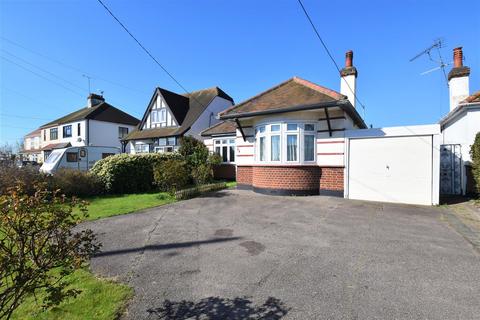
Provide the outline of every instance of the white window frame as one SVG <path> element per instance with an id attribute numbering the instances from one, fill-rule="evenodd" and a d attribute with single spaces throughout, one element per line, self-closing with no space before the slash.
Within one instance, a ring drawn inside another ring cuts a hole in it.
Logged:
<path id="1" fill-rule="evenodd" d="M 222 157 L 222 163 L 229 163 L 234 164 L 236 160 L 236 143 L 235 138 L 227 137 L 223 137 L 225 138 L 219 138 L 213 139 L 213 152 L 217 153 L 218 154 Z M 223 161 L 223 147 L 227 147 L 227 161 Z M 234 155 L 234 159 L 235 160 L 231 161 L 230 148 L 233 147 Z M 219 148 L 220 152 L 217 151 L 217 148 Z"/>
<path id="2" fill-rule="evenodd" d="M 255 127 L 255 163 L 261 164 L 282 165 L 298 164 L 299 165 L 303 164 L 307 165 L 312 164 L 316 164 L 317 160 L 317 147 L 316 143 L 317 137 L 317 124 L 310 121 L 302 121 L 282 121 L 258 123 Z M 295 135 L 297 138 L 296 160 L 287 161 L 287 135 Z M 272 160 L 272 136 L 276 136 L 280 135 L 280 161 Z M 305 136 L 314 136 L 313 143 L 313 160 L 305 160 Z M 260 158 L 260 138 L 265 137 L 265 160 L 261 161 Z M 297 130 L 288 130 L 288 124 L 297 124 Z M 272 126 L 275 126 L 280 124 L 280 131 L 272 131 Z M 305 131 L 305 125 L 313 125 L 313 130 Z M 260 127 L 265 127 L 264 132 L 260 132 Z"/>
<path id="3" fill-rule="evenodd" d="M 136 154 L 143 153 L 150 153 L 150 145 L 146 143 L 136 143 L 134 147 L 135 152 Z M 137 150 L 137 146 L 139 149 L 141 150 Z"/>

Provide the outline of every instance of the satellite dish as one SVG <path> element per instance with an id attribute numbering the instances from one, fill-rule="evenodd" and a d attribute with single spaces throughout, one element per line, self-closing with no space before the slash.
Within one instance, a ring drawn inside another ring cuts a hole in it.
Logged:
<path id="1" fill-rule="evenodd" d="M 82 142 L 82 138 L 80 136 L 78 139 L 77 137 L 77 142 Z"/>

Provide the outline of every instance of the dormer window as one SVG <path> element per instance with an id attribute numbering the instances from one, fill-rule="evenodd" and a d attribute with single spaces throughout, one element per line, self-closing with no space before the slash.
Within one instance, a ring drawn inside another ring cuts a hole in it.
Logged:
<path id="1" fill-rule="evenodd" d="M 166 121 L 166 110 L 167 109 L 163 108 L 158 110 L 153 110 L 151 113 L 151 118 L 152 123 L 165 123 Z"/>

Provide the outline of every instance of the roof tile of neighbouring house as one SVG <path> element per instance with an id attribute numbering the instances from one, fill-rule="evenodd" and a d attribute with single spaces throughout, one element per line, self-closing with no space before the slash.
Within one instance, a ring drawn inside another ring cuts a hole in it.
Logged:
<path id="1" fill-rule="evenodd" d="M 146 111 L 142 120 L 139 125 L 137 130 L 131 132 L 124 140 L 132 140 L 163 137 L 183 135 L 186 131 L 188 131 L 195 122 L 205 110 L 214 98 L 218 96 L 230 101 L 233 103 L 233 99 L 218 87 L 214 87 L 196 91 L 187 94 L 181 95 L 175 93 L 161 88 L 157 88 L 158 92 L 162 95 L 173 114 L 179 126 L 177 127 L 168 127 L 145 129 L 141 129 L 148 116 L 151 106 Z"/>
<path id="2" fill-rule="evenodd" d="M 480 102 L 480 90 L 471 95 L 461 102 L 462 103 L 475 103 Z"/>
<path id="3" fill-rule="evenodd" d="M 56 143 L 50 144 L 42 148 L 41 150 L 48 150 L 59 149 L 66 148 L 71 146 L 71 143 L 69 142 L 64 142 L 62 143 Z"/>
<path id="4" fill-rule="evenodd" d="M 236 129 L 237 127 L 235 123 L 231 121 L 222 121 L 212 126 L 201 132 L 201 136 L 210 136 L 226 134 L 234 134 L 236 133 Z"/>
<path id="5" fill-rule="evenodd" d="M 53 126 L 87 119 L 118 123 L 129 125 L 136 125 L 141 121 L 136 118 L 109 104 L 105 102 L 99 104 L 89 108 L 85 107 L 43 125 L 39 128 L 45 128 Z"/>
<path id="6" fill-rule="evenodd" d="M 335 91 L 318 85 L 306 80 L 296 77 L 290 79 L 247 100 L 220 113 L 220 116 L 233 115 L 279 109 L 301 106 L 311 105 L 348 99 L 347 97 Z"/>
<path id="7" fill-rule="evenodd" d="M 40 136 L 41 134 L 41 129 L 39 128 L 37 129 L 36 129 L 33 131 L 25 135 L 25 137 L 31 137 Z"/>

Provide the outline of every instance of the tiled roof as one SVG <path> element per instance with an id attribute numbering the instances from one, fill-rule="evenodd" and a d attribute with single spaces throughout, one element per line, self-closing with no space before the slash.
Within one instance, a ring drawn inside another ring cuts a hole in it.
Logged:
<path id="1" fill-rule="evenodd" d="M 318 85 L 306 80 L 296 77 L 290 79 L 247 100 L 220 113 L 220 116 L 229 116 L 277 109 L 279 110 L 299 106 L 313 105 L 347 99 L 347 97 L 335 91 Z"/>
<path id="2" fill-rule="evenodd" d="M 214 87 L 196 91 L 187 94 L 181 95 L 175 93 L 158 87 L 152 99 L 156 96 L 157 92 L 163 96 L 179 125 L 178 127 L 168 127 L 145 129 L 141 129 L 141 128 L 146 120 L 152 103 L 150 105 L 147 109 L 139 125 L 139 129 L 131 132 L 124 140 L 131 140 L 153 138 L 173 136 L 183 135 L 187 131 L 188 131 L 195 122 L 205 110 L 214 98 L 218 96 L 233 102 L 233 99 L 218 87 Z"/>
<path id="3" fill-rule="evenodd" d="M 140 122 L 138 119 L 105 102 L 103 102 L 90 108 L 86 107 L 80 109 L 48 123 L 44 124 L 39 128 L 45 128 L 57 125 L 88 119 L 132 125 L 136 125 Z"/>
<path id="4" fill-rule="evenodd" d="M 461 102 L 462 103 L 473 103 L 480 102 L 480 90 L 471 95 Z"/>
<path id="5" fill-rule="evenodd" d="M 228 134 L 230 133 L 235 134 L 236 132 L 236 128 L 237 128 L 235 123 L 231 121 L 222 121 L 212 126 L 201 132 L 201 136 L 208 136 L 224 134 Z"/>
<path id="6" fill-rule="evenodd" d="M 36 129 L 33 131 L 25 135 L 25 137 L 40 136 L 41 134 L 41 129 L 39 128 L 37 129 Z"/>
<path id="7" fill-rule="evenodd" d="M 50 144 L 42 148 L 42 150 L 48 150 L 59 149 L 66 148 L 71 146 L 71 143 L 67 142 L 63 142 L 65 143 L 56 143 Z"/>

